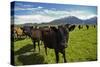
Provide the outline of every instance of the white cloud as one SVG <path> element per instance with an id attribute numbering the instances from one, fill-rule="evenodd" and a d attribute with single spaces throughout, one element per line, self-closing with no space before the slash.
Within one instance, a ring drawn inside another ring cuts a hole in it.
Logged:
<path id="1" fill-rule="evenodd" d="M 34 5 L 24 4 L 21 6 L 27 7 L 27 8 L 32 6 Z"/>
<path id="2" fill-rule="evenodd" d="M 36 8 L 42 9 L 44 7 L 39 6 Z"/>
<path id="3" fill-rule="evenodd" d="M 79 17 L 77 18 L 84 19 L 88 19 L 93 17 L 96 16 L 96 15 L 82 11 L 71 11 L 70 14 L 72 16 Z"/>
<path id="4" fill-rule="evenodd" d="M 22 10 L 29 10 L 34 11 L 32 10 L 37 10 L 37 11 L 43 8 L 44 7 L 39 6 L 34 8 L 30 7 L 23 8 L 19 7 L 15 7 L 14 11 L 15 9 L 16 11 L 19 10 L 19 11 Z M 23 5 L 26 6 L 31 6 L 29 5 Z"/>
<path id="5" fill-rule="evenodd" d="M 14 19 L 15 23 L 15 24 L 19 24 L 28 23 L 35 23 L 48 22 L 52 20 L 54 20 L 54 18 L 49 16 L 37 15 L 23 15 L 21 16 L 15 16 L 15 21 Z"/>
<path id="6" fill-rule="evenodd" d="M 19 11 L 22 10 L 36 10 L 38 8 L 23 8 L 17 7 L 13 10 L 17 11 L 18 9 Z"/>
<path id="7" fill-rule="evenodd" d="M 79 18 L 82 19 L 88 19 L 93 17 L 97 15 L 92 14 L 82 11 L 61 11 L 53 10 L 43 9 L 45 10 L 36 11 L 38 12 L 33 12 L 33 14 L 27 15 L 16 15 L 15 18 L 15 22 L 16 24 L 27 23 L 38 23 L 45 22 L 49 22 L 55 19 L 66 17 L 70 16 L 74 16 Z M 41 9 L 43 7 L 38 7 L 38 9 Z M 37 9 L 37 8 L 36 7 L 36 9 Z"/>
<path id="8" fill-rule="evenodd" d="M 49 15 L 55 16 L 57 18 L 58 17 L 59 18 L 64 17 L 73 16 L 77 17 L 81 19 L 88 19 L 92 17 L 96 16 L 96 15 L 83 11 L 77 11 L 79 10 L 75 11 L 60 11 L 48 10 L 47 9 L 43 11 L 45 12 L 45 13 Z"/>

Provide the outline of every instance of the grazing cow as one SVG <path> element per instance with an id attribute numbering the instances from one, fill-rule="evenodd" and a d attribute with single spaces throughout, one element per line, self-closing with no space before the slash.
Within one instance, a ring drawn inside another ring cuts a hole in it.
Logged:
<path id="1" fill-rule="evenodd" d="M 44 44 L 46 55 L 47 53 L 47 47 L 55 50 L 56 59 L 56 63 L 58 63 L 59 59 L 59 52 L 63 54 L 64 60 L 64 62 L 67 62 L 65 56 L 65 48 L 67 47 L 68 43 L 69 35 L 69 31 L 72 31 L 75 27 L 75 25 L 71 25 L 67 24 L 64 26 L 58 26 L 58 30 L 56 27 L 44 28 L 42 31 L 42 37 Z"/>
<path id="2" fill-rule="evenodd" d="M 97 26 L 93 25 L 94 28 Z"/>
<path id="3" fill-rule="evenodd" d="M 80 24 L 79 27 L 78 25 L 79 30 L 83 28 Z"/>
<path id="4" fill-rule="evenodd" d="M 89 27 L 87 24 L 86 26 L 87 30 Z"/>

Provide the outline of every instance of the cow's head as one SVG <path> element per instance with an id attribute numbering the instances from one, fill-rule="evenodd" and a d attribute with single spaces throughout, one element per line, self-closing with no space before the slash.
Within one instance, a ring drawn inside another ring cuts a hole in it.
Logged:
<path id="1" fill-rule="evenodd" d="M 73 31 L 75 29 L 75 25 L 68 24 L 67 23 L 64 27 L 68 29 L 69 31 Z"/>

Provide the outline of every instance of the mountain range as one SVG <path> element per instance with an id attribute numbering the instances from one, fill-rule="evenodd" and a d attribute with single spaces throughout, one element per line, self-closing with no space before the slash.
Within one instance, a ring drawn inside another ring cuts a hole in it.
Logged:
<path id="1" fill-rule="evenodd" d="M 66 17 L 54 20 L 49 23 L 54 24 L 67 24 L 65 23 L 72 24 L 96 24 L 97 22 L 97 17 L 93 17 L 88 19 L 83 20 L 78 18 L 74 16 L 68 16 L 70 17 Z"/>
<path id="2" fill-rule="evenodd" d="M 97 17 L 93 17 L 88 19 L 83 20 L 78 18 L 74 16 L 67 16 L 69 17 L 59 18 L 61 19 L 56 19 L 50 22 L 43 22 L 39 24 L 35 23 L 25 23 L 20 25 L 24 25 L 31 26 L 36 25 L 34 26 L 41 25 L 39 26 L 44 25 L 53 25 L 66 24 L 97 24 Z"/>

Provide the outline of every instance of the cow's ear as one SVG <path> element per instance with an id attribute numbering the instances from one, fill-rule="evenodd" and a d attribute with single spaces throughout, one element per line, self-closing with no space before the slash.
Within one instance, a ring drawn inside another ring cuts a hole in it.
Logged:
<path id="1" fill-rule="evenodd" d="M 69 25 L 69 28 L 68 26 L 69 31 L 73 31 L 75 29 L 75 25 Z"/>

